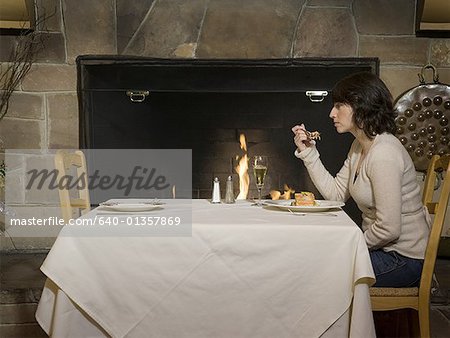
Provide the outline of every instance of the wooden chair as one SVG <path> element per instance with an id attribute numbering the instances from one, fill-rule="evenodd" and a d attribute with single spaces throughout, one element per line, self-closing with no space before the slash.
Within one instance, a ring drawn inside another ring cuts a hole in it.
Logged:
<path id="1" fill-rule="evenodd" d="M 424 263 L 419 288 L 384 288 L 374 287 L 370 288 L 370 293 L 373 311 L 382 311 L 395 310 L 409 308 L 415 309 L 418 313 L 420 334 L 421 338 L 430 337 L 429 311 L 431 286 L 436 259 L 438 247 L 448 205 L 450 192 L 450 168 L 449 163 L 450 155 L 441 156 L 435 155 L 431 160 L 428 169 L 424 187 L 423 200 L 430 213 L 434 214 L 434 218 L 425 254 Z M 445 177 L 442 183 L 440 195 L 437 202 L 432 202 L 436 175 L 436 173 L 446 171 Z"/>
<path id="2" fill-rule="evenodd" d="M 422 197 L 422 202 L 428 209 L 431 215 L 435 213 L 434 208 L 436 207 L 436 203 L 432 203 L 433 201 L 435 187 L 435 183 L 437 178 L 438 172 L 441 173 L 444 171 L 450 160 L 450 153 L 441 157 L 436 155 L 432 158 L 425 178 Z M 436 167 L 436 162 L 440 161 L 438 166 L 436 170 L 432 170 L 430 171 L 430 167 Z"/>
<path id="3" fill-rule="evenodd" d="M 87 213 L 90 209 L 90 202 L 88 186 L 86 159 L 82 151 L 78 150 L 73 152 L 69 152 L 64 150 L 58 150 L 55 156 L 55 166 L 57 170 L 57 176 L 58 182 L 64 182 L 64 176 L 72 178 L 72 185 L 76 180 L 80 180 L 72 192 L 75 192 L 75 198 L 71 197 L 71 190 L 66 186 L 59 189 L 60 207 L 61 205 L 62 216 L 66 223 L 74 217 L 74 209 L 80 209 L 82 214 Z M 77 175 L 70 175 L 70 171 L 73 166 Z"/>

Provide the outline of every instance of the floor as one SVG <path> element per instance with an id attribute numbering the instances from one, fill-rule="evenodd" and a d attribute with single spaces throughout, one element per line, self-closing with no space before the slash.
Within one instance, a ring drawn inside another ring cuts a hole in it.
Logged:
<path id="1" fill-rule="evenodd" d="M 31 253 L 23 252 L 19 254 L 0 253 L 0 333 L 0 337 L 5 338 L 47 337 L 34 320 L 34 314 L 45 279 L 39 268 L 46 256 L 46 252 L 35 252 Z M 436 274 L 439 286 L 433 294 L 431 308 L 431 333 L 434 338 L 450 337 L 450 259 L 438 258 L 436 265 Z M 393 316 L 391 314 L 378 316 L 377 323 L 382 320 L 384 328 L 397 326 L 396 332 L 403 332 L 398 323 L 405 323 L 397 318 L 404 318 L 404 313 Z M 392 335 L 384 333 L 380 337 L 388 337 Z"/>

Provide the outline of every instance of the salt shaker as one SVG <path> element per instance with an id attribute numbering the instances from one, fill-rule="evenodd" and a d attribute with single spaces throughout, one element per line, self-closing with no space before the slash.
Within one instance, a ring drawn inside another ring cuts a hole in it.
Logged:
<path id="1" fill-rule="evenodd" d="M 220 183 L 218 178 L 216 176 L 213 182 L 213 187 L 212 198 L 211 202 L 214 203 L 221 203 L 220 188 Z"/>
<path id="2" fill-rule="evenodd" d="M 233 189 L 233 185 L 232 176 L 228 176 L 226 184 L 225 203 L 231 204 L 229 203 L 235 203 L 235 201 Z"/>

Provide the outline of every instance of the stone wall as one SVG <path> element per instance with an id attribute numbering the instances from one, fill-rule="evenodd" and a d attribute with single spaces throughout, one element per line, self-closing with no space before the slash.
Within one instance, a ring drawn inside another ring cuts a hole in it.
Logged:
<path id="1" fill-rule="evenodd" d="M 303 57 L 349 57 L 368 56 L 379 57 L 381 62 L 380 73 L 395 97 L 419 83 L 417 74 L 424 64 L 431 62 L 438 68 L 441 82 L 450 83 L 450 39 L 416 38 L 414 33 L 416 0 L 188 0 L 36 0 L 40 12 L 54 13 L 42 34 L 46 37 L 44 50 L 40 53 L 32 69 L 11 98 L 9 113 L 0 122 L 0 137 L 8 149 L 26 148 L 49 149 L 78 147 L 78 113 L 76 89 L 76 56 L 83 54 L 111 54 L 134 55 L 169 58 L 280 58 Z M 9 53 L 14 43 L 14 37 L 2 35 L 0 39 L 0 62 L 7 62 Z"/>
<path id="2" fill-rule="evenodd" d="M 407 89 L 418 84 L 417 74 L 423 65 L 430 62 L 438 67 L 441 82 L 450 83 L 450 39 L 415 38 L 414 30 L 415 0 L 188 0 L 77 0 L 36 0 L 41 12 L 54 13 L 47 25 L 45 48 L 38 56 L 38 60 L 12 97 L 9 113 L 0 123 L 0 134 L 7 148 L 35 148 L 48 149 L 78 146 L 78 136 L 75 58 L 81 54 L 117 54 L 175 58 L 191 57 L 198 58 L 245 58 L 338 57 L 375 56 L 381 60 L 381 76 L 389 86 L 395 97 Z M 15 39 L 11 36 L 0 36 L 0 61 L 7 62 L 10 49 Z"/>

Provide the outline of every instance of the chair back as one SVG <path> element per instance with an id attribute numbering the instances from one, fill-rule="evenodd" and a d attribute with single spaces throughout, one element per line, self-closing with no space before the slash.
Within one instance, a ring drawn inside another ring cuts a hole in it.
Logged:
<path id="1" fill-rule="evenodd" d="M 443 227 L 449 200 L 450 190 L 450 155 L 439 156 L 435 155 L 431 160 L 428 168 L 424 187 L 423 200 L 424 204 L 428 209 L 430 214 L 434 216 L 426 250 L 420 284 L 419 293 L 419 300 L 423 302 L 429 303 L 430 292 L 432 280 L 441 234 Z M 441 184 L 441 190 L 438 201 L 433 203 L 434 187 L 437 174 L 445 174 L 444 178 Z"/>
<path id="2" fill-rule="evenodd" d="M 439 178 L 438 175 L 445 171 L 449 161 L 450 161 L 450 154 L 441 156 L 437 155 L 433 156 L 429 163 L 423 186 L 422 201 L 424 205 L 428 208 L 430 214 L 434 214 L 435 212 L 433 208 L 436 207 L 437 203 L 433 203 L 433 199 L 435 191 L 436 182 Z"/>
<path id="3" fill-rule="evenodd" d="M 64 150 L 58 150 L 55 156 L 55 166 L 57 170 L 57 176 L 59 184 L 59 194 L 62 216 L 66 223 L 71 219 L 74 218 L 74 209 L 80 209 L 82 214 L 87 213 L 90 209 L 90 202 L 88 186 L 88 181 L 86 161 L 85 157 L 82 151 L 78 150 L 71 152 Z M 76 173 L 75 177 L 69 173 L 72 167 L 74 168 Z M 76 195 L 73 197 L 71 196 L 71 192 Z"/>

